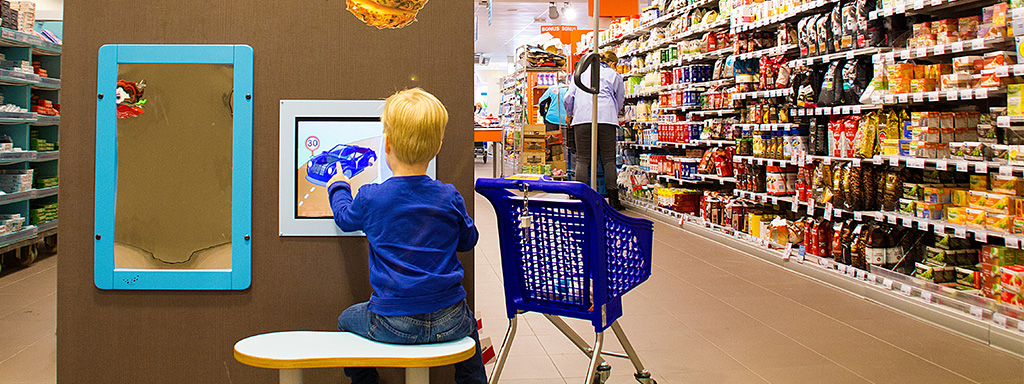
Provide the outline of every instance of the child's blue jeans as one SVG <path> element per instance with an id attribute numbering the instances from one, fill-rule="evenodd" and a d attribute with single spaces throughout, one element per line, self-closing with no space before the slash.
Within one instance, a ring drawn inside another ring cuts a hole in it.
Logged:
<path id="1" fill-rule="evenodd" d="M 485 370 L 481 357 L 480 342 L 475 318 L 464 299 L 454 305 L 431 313 L 408 316 L 382 316 L 369 311 L 365 302 L 351 306 L 338 317 L 338 330 L 354 333 L 372 340 L 388 343 L 403 344 L 419 344 L 443 342 L 457 340 L 470 335 L 476 342 L 476 351 L 474 356 L 465 361 L 455 364 L 455 384 L 486 384 Z M 352 384 L 378 384 L 379 378 L 376 368 L 344 368 L 345 374 L 352 379 Z"/>

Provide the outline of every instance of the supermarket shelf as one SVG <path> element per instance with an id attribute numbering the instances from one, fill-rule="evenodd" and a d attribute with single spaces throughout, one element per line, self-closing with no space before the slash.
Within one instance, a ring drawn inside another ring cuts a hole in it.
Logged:
<path id="1" fill-rule="evenodd" d="M 702 82 L 690 83 L 685 83 L 677 84 L 675 89 L 680 90 L 699 88 L 706 88 L 729 85 L 736 83 L 734 78 L 726 78 L 724 79 L 714 80 Z"/>
<path id="2" fill-rule="evenodd" d="M 699 184 L 706 183 L 705 181 L 692 179 L 682 179 L 667 175 L 660 174 L 656 176 L 658 179 L 663 180 L 674 182 L 682 184 Z"/>
<path id="3" fill-rule="evenodd" d="M 836 0 L 819 0 L 808 2 L 795 7 L 791 10 L 785 13 L 749 23 L 734 23 L 732 30 L 733 34 L 747 31 L 763 29 L 774 25 L 786 20 L 812 13 L 817 13 L 822 8 L 837 2 Z"/>
<path id="4" fill-rule="evenodd" d="M 734 49 L 732 46 L 705 53 L 694 53 L 682 55 L 677 61 L 677 65 L 685 63 L 689 63 L 711 61 L 731 55 Z"/>
<path id="5" fill-rule="evenodd" d="M 37 120 L 34 122 L 29 123 L 34 126 L 50 126 L 59 125 L 60 121 L 60 116 L 37 115 Z"/>
<path id="6" fill-rule="evenodd" d="M 949 101 L 966 100 L 981 100 L 990 98 L 991 96 L 1004 94 L 1008 91 L 1006 87 L 985 87 L 981 88 L 977 88 L 954 90 L 909 93 L 896 93 L 898 94 L 887 93 L 880 95 L 872 95 L 873 102 L 877 100 L 879 104 L 888 105 L 922 103 L 940 101 L 944 99 Z"/>
<path id="7" fill-rule="evenodd" d="M 659 112 L 684 111 L 698 108 L 700 107 L 695 105 L 693 106 L 687 106 L 683 105 L 685 106 L 666 106 L 657 108 L 658 113 Z"/>
<path id="8" fill-rule="evenodd" d="M 1024 355 L 1024 320 L 1018 321 L 1014 316 L 1023 317 L 1018 309 L 1010 308 L 980 297 L 972 297 L 911 277 L 873 266 L 867 271 L 808 254 L 801 254 L 799 250 L 786 248 L 732 229 L 708 223 L 701 218 L 671 211 L 648 202 L 627 197 L 622 199 L 625 205 L 670 225 L 679 226 L 684 231 L 724 244 L 735 247 L 753 256 L 846 290 L 854 294 L 886 305 L 1019 355 Z M 975 308 L 980 309 L 981 317 L 970 314 Z M 994 316 L 994 310 L 1009 310 Z"/>
<path id="9" fill-rule="evenodd" d="M 28 161 L 39 162 L 57 160 L 59 159 L 59 151 L 47 151 L 43 152 L 32 152 L 35 154 L 34 158 Z"/>
<path id="10" fill-rule="evenodd" d="M 37 225 L 37 236 L 45 236 L 56 230 L 58 227 L 58 220 L 53 220 L 47 222 L 41 223 Z"/>
<path id="11" fill-rule="evenodd" d="M 663 147 L 691 148 L 702 147 L 707 147 L 711 146 L 718 147 L 733 145 L 735 145 L 735 141 L 731 140 L 692 140 L 689 142 L 659 142 L 659 145 Z"/>
<path id="12" fill-rule="evenodd" d="M 5 28 L 0 28 L 0 46 L 7 47 L 32 47 L 35 54 L 52 55 L 59 55 L 61 52 L 61 45 L 53 43 L 31 34 Z"/>
<path id="13" fill-rule="evenodd" d="M 628 94 L 624 97 L 627 99 L 640 98 L 653 97 L 658 96 L 659 92 L 657 91 L 645 91 L 643 92 L 639 92 L 631 94 Z"/>
<path id="14" fill-rule="evenodd" d="M 647 144 L 631 143 L 630 146 L 635 148 L 644 149 L 659 149 L 663 147 L 659 144 Z"/>
<path id="15" fill-rule="evenodd" d="M 14 243 L 17 242 L 30 239 L 36 236 L 37 232 L 37 227 L 31 225 L 23 226 L 21 230 L 6 234 L 0 235 L 0 247 L 5 247 Z"/>
<path id="16" fill-rule="evenodd" d="M 0 69 L 0 85 L 12 85 L 16 86 L 25 85 L 35 85 L 39 83 L 40 77 L 37 75 L 14 70 Z"/>
<path id="17" fill-rule="evenodd" d="M 31 85 L 32 89 L 43 90 L 59 90 L 61 86 L 61 80 L 53 78 L 45 77 L 40 77 L 38 83 Z"/>
<path id="18" fill-rule="evenodd" d="M 751 156 L 734 156 L 732 161 L 737 162 L 759 165 L 776 165 L 781 166 L 796 165 L 800 165 L 800 162 L 790 160 L 778 159 L 768 159 Z"/>
<path id="19" fill-rule="evenodd" d="M 25 191 L 0 195 L 0 205 L 29 200 L 29 199 L 46 197 L 56 195 L 58 192 L 59 187 L 50 187 L 52 188 L 38 189 L 32 189 Z"/>
<path id="20" fill-rule="evenodd" d="M 787 44 L 768 48 L 756 51 L 738 54 L 736 56 L 737 59 L 752 59 L 770 56 L 776 56 L 791 53 L 797 53 L 799 48 L 797 44 Z"/>
<path id="21" fill-rule="evenodd" d="M 788 67 L 795 68 L 810 65 L 828 63 L 835 60 L 844 59 L 853 59 L 856 57 L 872 55 L 873 57 L 889 50 L 889 48 L 868 47 L 864 48 L 856 49 L 824 55 L 795 59 L 787 63 Z"/>
<path id="22" fill-rule="evenodd" d="M 33 123 L 37 121 L 38 117 L 37 113 L 29 112 L 0 112 L 0 124 L 16 124 Z"/>
<path id="23" fill-rule="evenodd" d="M 901 14 L 927 13 L 957 6 L 971 6 L 976 7 L 991 4 L 991 1 L 983 0 L 913 0 L 909 1 L 892 2 L 894 3 L 881 9 L 869 12 L 869 20 L 874 20 L 878 18 Z"/>
<path id="24" fill-rule="evenodd" d="M 978 38 L 967 41 L 962 41 L 945 44 L 926 47 L 911 48 L 900 50 L 891 51 L 887 53 L 881 53 L 873 55 L 873 62 L 878 63 L 893 63 L 900 60 L 905 60 L 915 58 L 928 58 L 938 56 L 957 54 L 968 52 L 990 50 L 1006 48 L 1012 49 L 1013 41 L 1013 37 L 989 37 L 987 38 Z"/>
<path id="25" fill-rule="evenodd" d="M 732 100 L 756 99 L 758 98 L 781 97 L 788 96 L 793 94 L 793 88 L 782 88 L 780 89 L 766 90 L 762 91 L 742 92 L 732 93 Z"/>
<path id="26" fill-rule="evenodd" d="M 40 198 L 52 196 L 57 195 L 59 190 L 59 186 L 56 186 L 48 188 L 38 189 L 33 190 L 34 193 L 33 198 Z"/>
<path id="27" fill-rule="evenodd" d="M 714 115 L 720 116 L 736 114 L 738 110 L 732 109 L 720 109 L 718 110 L 701 110 L 689 111 L 688 113 L 701 116 L 716 116 Z"/>
<path id="28" fill-rule="evenodd" d="M 0 152 L 0 164 L 7 164 L 34 160 L 37 156 L 36 152 L 32 151 L 10 151 L 6 152 Z"/>
<path id="29" fill-rule="evenodd" d="M 793 129 L 797 128 L 802 124 L 794 123 L 775 123 L 771 124 L 733 124 L 733 127 L 737 127 L 743 129 L 749 129 L 757 131 L 784 131 Z"/>
<path id="30" fill-rule="evenodd" d="M 860 105 L 849 105 L 829 107 L 792 108 L 790 111 L 790 116 L 812 116 L 835 115 L 840 115 L 859 114 L 865 110 L 881 109 L 881 105 L 869 104 L 862 104 Z"/>
<path id="31" fill-rule="evenodd" d="M 716 181 L 720 184 L 731 183 L 735 183 L 738 181 L 733 177 L 724 177 L 715 175 L 705 174 L 697 174 L 695 175 L 705 181 Z"/>
<path id="32" fill-rule="evenodd" d="M 778 204 L 781 202 L 790 203 L 790 204 L 794 203 L 795 199 L 793 196 L 776 196 L 765 193 L 752 192 L 738 189 L 733 192 L 736 196 L 756 202 L 761 202 L 774 204 Z"/>
<path id="33" fill-rule="evenodd" d="M 610 39 L 604 42 L 599 43 L 599 48 L 605 48 L 612 45 L 616 45 L 625 41 L 642 35 L 648 32 L 654 27 L 666 24 L 674 18 L 682 14 L 685 8 L 671 12 L 652 21 L 632 31 L 628 32 L 617 38 Z"/>

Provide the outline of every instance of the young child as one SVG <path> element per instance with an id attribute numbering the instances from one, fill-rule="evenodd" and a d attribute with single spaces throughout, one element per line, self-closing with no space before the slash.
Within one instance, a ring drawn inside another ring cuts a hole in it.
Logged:
<path id="1" fill-rule="evenodd" d="M 382 183 L 361 186 L 354 200 L 348 180 L 339 168 L 328 184 L 330 202 L 336 224 L 344 231 L 363 230 L 369 242 L 369 280 L 374 291 L 369 301 L 351 306 L 340 315 L 337 328 L 386 343 L 412 344 L 446 342 L 470 336 L 477 342 L 476 354 L 468 360 L 455 365 L 455 383 L 486 383 L 475 318 L 465 301 L 466 293 L 462 285 L 464 270 L 455 253 L 472 250 L 479 237 L 473 221 L 468 215 L 463 198 L 452 185 L 433 180 L 426 173 L 429 162 L 439 152 L 448 118 L 448 112 L 436 97 L 418 88 L 398 92 L 386 99 L 383 118 L 386 160 L 395 175 Z M 377 383 L 379 378 L 376 368 L 346 368 L 345 372 L 354 384 Z"/>

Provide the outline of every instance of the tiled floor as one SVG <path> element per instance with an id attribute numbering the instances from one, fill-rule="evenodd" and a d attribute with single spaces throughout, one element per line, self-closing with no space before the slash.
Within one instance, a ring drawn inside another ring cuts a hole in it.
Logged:
<path id="1" fill-rule="evenodd" d="M 650 371 L 660 383 L 996 383 L 1024 383 L 1024 360 L 743 254 L 661 224 L 656 224 L 652 278 L 624 297 L 624 315 L 619 321 Z M 0 273 L 0 384 L 55 383 L 55 373 L 56 256 L 49 256 L 28 268 Z M 528 314 L 523 317 L 501 383 L 582 384 L 589 361 L 541 315 Z M 482 236 L 477 250 L 476 308 L 484 322 L 483 337 L 489 337 L 498 348 L 506 328 L 495 218 L 488 202 L 477 194 L 476 220 Z M 629 362 L 612 357 L 612 384 L 635 383 Z M 582 321 L 565 319 L 590 342 L 594 328 Z M 491 164 L 477 164 L 477 176 L 490 176 Z M 607 350 L 622 350 L 611 334 L 606 337 Z"/>
<path id="2" fill-rule="evenodd" d="M 778 267 L 666 225 L 656 224 L 652 278 L 624 297 L 621 324 L 648 369 L 660 383 L 1024 383 L 1024 359 L 1015 356 Z M 502 383 L 555 383 L 584 384 L 588 360 L 542 316 L 528 313 L 520 324 L 510 357 L 502 374 Z M 476 195 L 476 221 L 482 236 L 477 248 L 476 307 L 485 324 L 481 337 L 489 337 L 498 349 L 507 327 L 501 282 L 500 257 L 493 210 L 483 197 Z M 612 384 L 634 383 L 630 362 L 612 357 Z M 569 319 L 565 320 L 592 343 L 594 330 L 587 322 Z M 490 165 L 477 164 L 477 177 L 490 177 Z M 622 351 L 614 337 L 606 335 L 606 349 Z"/>

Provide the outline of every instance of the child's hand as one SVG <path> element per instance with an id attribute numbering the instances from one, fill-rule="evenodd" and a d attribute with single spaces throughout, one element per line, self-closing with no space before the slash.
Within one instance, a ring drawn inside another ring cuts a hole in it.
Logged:
<path id="1" fill-rule="evenodd" d="M 350 179 L 344 175 L 343 171 L 339 163 L 335 163 L 335 175 L 331 178 L 327 184 L 329 186 L 336 182 L 341 181 L 348 183 L 350 182 Z"/>

